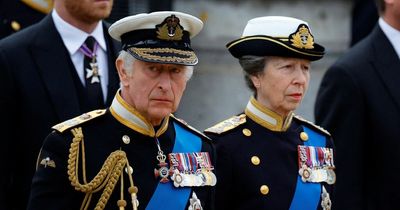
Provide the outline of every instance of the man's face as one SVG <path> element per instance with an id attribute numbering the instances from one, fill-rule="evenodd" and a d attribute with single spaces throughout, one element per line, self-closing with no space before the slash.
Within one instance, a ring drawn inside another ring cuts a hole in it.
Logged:
<path id="1" fill-rule="evenodd" d="M 113 0 L 63 0 L 65 5 L 66 11 L 72 16 L 83 22 L 91 24 L 100 20 L 106 18 L 110 15 L 112 8 L 113 4 Z"/>
<path id="2" fill-rule="evenodd" d="M 171 113 L 175 112 L 177 109 L 186 86 L 187 81 L 185 73 L 187 67 L 182 65 L 153 63 L 136 60 L 133 63 L 133 68 L 132 72 L 124 75 L 124 73 L 121 74 L 120 69 L 124 65 L 118 65 L 122 86 L 122 96 L 126 102 L 130 104 L 134 108 L 151 123 L 154 125 L 160 124 L 163 119 Z"/>
<path id="3" fill-rule="evenodd" d="M 251 77 L 253 83 L 257 90 L 257 100 L 272 111 L 284 116 L 298 107 L 302 100 L 308 87 L 310 78 L 310 61 L 303 59 L 279 57 L 272 56 L 268 58 L 264 71 L 259 75 Z"/>

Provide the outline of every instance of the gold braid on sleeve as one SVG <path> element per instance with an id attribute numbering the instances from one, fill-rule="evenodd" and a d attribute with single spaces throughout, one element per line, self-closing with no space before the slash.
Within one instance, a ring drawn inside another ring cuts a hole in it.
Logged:
<path id="1" fill-rule="evenodd" d="M 68 166 L 68 170 L 67 172 L 72 186 L 78 191 L 80 191 L 86 194 L 81 206 L 81 210 L 87 210 L 91 200 L 92 194 L 103 189 L 103 191 L 96 205 L 95 210 L 100 210 L 104 209 L 120 177 L 121 177 L 121 192 L 123 187 L 123 175 L 122 173 L 125 166 L 129 164 L 125 151 L 117 150 L 111 153 L 105 161 L 97 175 L 87 184 L 86 177 L 85 150 L 84 145 L 84 139 L 81 127 L 70 130 L 74 136 L 69 151 Z M 79 158 L 81 153 L 82 160 L 82 175 L 84 184 L 79 183 Z M 121 200 L 124 200 L 123 194 L 121 194 Z M 132 182 L 130 187 L 135 187 Z M 124 207 L 120 206 L 120 209 L 124 209 Z M 80 147 L 81 146 L 82 150 L 80 154 Z M 133 175 L 129 174 L 130 178 Z"/>

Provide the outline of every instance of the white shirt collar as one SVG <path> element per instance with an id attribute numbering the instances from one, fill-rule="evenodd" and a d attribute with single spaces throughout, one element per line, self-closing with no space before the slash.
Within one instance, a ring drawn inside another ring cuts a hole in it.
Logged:
<path id="1" fill-rule="evenodd" d="M 99 45 L 105 52 L 107 49 L 105 39 L 103 35 L 103 30 L 102 23 L 100 20 L 92 33 L 91 34 L 87 34 L 87 33 L 73 26 L 62 19 L 59 15 L 55 9 L 52 12 L 52 17 L 55 24 L 55 26 L 57 30 L 60 34 L 65 46 L 71 55 L 77 52 L 88 36 L 93 36 L 99 44 Z"/>
<path id="2" fill-rule="evenodd" d="M 396 29 L 391 26 L 386 22 L 385 22 L 383 18 L 379 18 L 379 19 L 378 23 L 382 30 L 389 40 L 394 48 L 399 58 L 400 58 L 400 31 Z"/>

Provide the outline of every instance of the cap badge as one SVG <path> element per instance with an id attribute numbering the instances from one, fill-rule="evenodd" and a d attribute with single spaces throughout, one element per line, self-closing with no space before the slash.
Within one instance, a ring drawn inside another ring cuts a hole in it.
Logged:
<path id="1" fill-rule="evenodd" d="M 295 47 L 303 49 L 313 49 L 314 47 L 314 41 L 313 37 L 310 32 L 308 27 L 304 24 L 300 24 L 296 32 L 289 36 L 291 37 L 290 41 L 292 42 L 291 45 L 295 46 Z"/>
<path id="2" fill-rule="evenodd" d="M 177 41 L 182 40 L 183 32 L 183 28 L 180 24 L 180 20 L 174 15 L 170 15 L 172 16 L 167 17 L 162 23 L 156 26 L 157 32 L 157 38 L 161 39 L 162 40 L 173 41 Z"/>

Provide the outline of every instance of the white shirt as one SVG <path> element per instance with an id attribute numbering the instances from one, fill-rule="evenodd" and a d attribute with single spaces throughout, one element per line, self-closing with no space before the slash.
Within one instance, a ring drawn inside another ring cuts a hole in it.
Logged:
<path id="1" fill-rule="evenodd" d="M 378 20 L 379 25 L 386 36 L 387 37 L 394 48 L 399 58 L 400 58 L 400 31 L 396 29 L 391 26 L 381 18 L 379 18 L 379 22 Z"/>
<path id="2" fill-rule="evenodd" d="M 93 36 L 99 45 L 96 53 L 98 57 L 96 57 L 99 68 L 99 72 L 104 101 L 106 100 L 108 83 L 108 68 L 107 47 L 103 33 L 102 23 L 100 20 L 93 32 L 89 34 L 73 26 L 62 19 L 56 11 L 55 8 L 52 12 L 52 16 L 55 26 L 61 37 L 70 55 L 72 61 L 75 67 L 77 73 L 83 85 L 85 86 L 84 61 L 84 55 L 79 49 L 85 41 L 88 36 Z"/>

